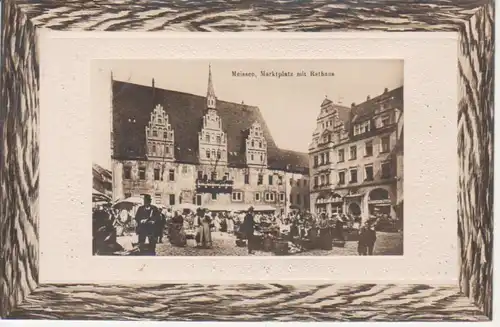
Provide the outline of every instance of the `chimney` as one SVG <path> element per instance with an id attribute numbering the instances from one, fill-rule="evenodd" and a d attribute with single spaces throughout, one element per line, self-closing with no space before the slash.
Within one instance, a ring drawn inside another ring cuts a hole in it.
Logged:
<path id="1" fill-rule="evenodd" d="M 388 92 L 388 88 L 385 88 L 384 91 L 384 93 L 387 93 Z"/>
<path id="2" fill-rule="evenodd" d="M 351 105 L 351 108 L 354 108 L 356 105 L 357 104 L 353 102 Z"/>
<path id="3" fill-rule="evenodd" d="M 368 102 L 370 99 L 370 95 L 368 95 L 366 99 Z"/>
<path id="4" fill-rule="evenodd" d="M 245 105 L 244 100 L 243 102 L 242 100 L 241 105 Z"/>
<path id="5" fill-rule="evenodd" d="M 152 88 L 155 88 L 155 81 L 153 77 L 152 80 Z"/>

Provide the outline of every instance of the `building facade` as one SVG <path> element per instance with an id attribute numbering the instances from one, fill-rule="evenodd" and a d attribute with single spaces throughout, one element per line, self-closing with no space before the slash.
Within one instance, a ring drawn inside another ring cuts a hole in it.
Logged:
<path id="1" fill-rule="evenodd" d="M 293 201 L 299 201 L 298 209 L 309 209 L 309 183 L 308 154 L 280 149 L 275 143 L 257 107 L 217 100 L 210 67 L 206 97 L 156 88 L 153 82 L 151 87 L 113 80 L 113 117 L 112 152 L 113 198 L 118 199 L 150 193 L 155 203 L 174 207 L 183 203 L 191 203 L 214 210 L 235 210 L 247 208 L 250 204 L 258 209 L 267 209 L 285 213 L 289 211 Z"/>
<path id="2" fill-rule="evenodd" d="M 325 212 L 329 214 L 340 212 L 358 216 L 365 220 L 372 214 L 379 212 L 388 214 L 392 217 L 402 219 L 403 175 L 403 87 L 390 91 L 386 89 L 384 93 L 372 99 L 368 98 L 364 103 L 357 105 L 352 103 L 351 108 L 336 105 L 326 98 L 322 103 L 320 113 L 317 119 L 317 127 L 313 135 L 309 150 L 311 173 L 311 208 L 315 213 Z"/>

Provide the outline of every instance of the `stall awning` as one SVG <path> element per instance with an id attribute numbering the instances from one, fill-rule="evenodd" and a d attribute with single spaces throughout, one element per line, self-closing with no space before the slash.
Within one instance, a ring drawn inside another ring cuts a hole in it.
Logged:
<path id="1" fill-rule="evenodd" d="M 257 205 L 255 206 L 254 207 L 254 211 L 276 211 L 276 208 L 272 206 L 268 205 Z"/>

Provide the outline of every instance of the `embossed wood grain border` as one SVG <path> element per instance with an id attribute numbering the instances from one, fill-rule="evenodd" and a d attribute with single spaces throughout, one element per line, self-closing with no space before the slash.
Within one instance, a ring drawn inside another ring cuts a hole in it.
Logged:
<path id="1" fill-rule="evenodd" d="M 10 318 L 53 319 L 202 320 L 258 321 L 266 320 L 343 321 L 365 320 L 378 321 L 420 320 L 435 321 L 462 320 L 480 321 L 492 319 L 493 245 L 493 104 L 494 4 L 491 0 L 425 1 L 384 0 L 375 2 L 337 1 L 230 1 L 149 1 L 73 0 L 68 1 L 42 0 L 4 0 L 2 10 L 0 141 L 0 316 Z M 319 32 L 361 30 L 406 31 L 455 31 L 460 34 L 459 57 L 458 151 L 459 171 L 458 214 L 460 258 L 459 284 L 455 286 L 408 285 L 314 285 L 308 286 L 273 284 L 203 285 L 190 284 L 172 285 L 38 285 L 39 247 L 38 243 L 39 139 L 39 58 L 36 31 L 40 29 L 126 31 L 130 30 L 151 31 L 290 31 Z"/>

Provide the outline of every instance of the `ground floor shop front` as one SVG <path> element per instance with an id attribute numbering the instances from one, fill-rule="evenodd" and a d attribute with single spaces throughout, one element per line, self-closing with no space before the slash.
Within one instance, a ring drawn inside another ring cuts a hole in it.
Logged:
<path id="1" fill-rule="evenodd" d="M 362 221 L 367 220 L 371 215 L 382 214 L 386 214 L 394 219 L 402 219 L 398 209 L 398 203 L 396 187 L 392 185 L 376 185 L 378 186 L 363 187 L 347 189 L 332 190 L 314 193 L 311 196 L 312 209 L 316 214 L 325 213 L 329 215 L 336 213 L 344 213 L 356 217 L 360 217 Z"/>

